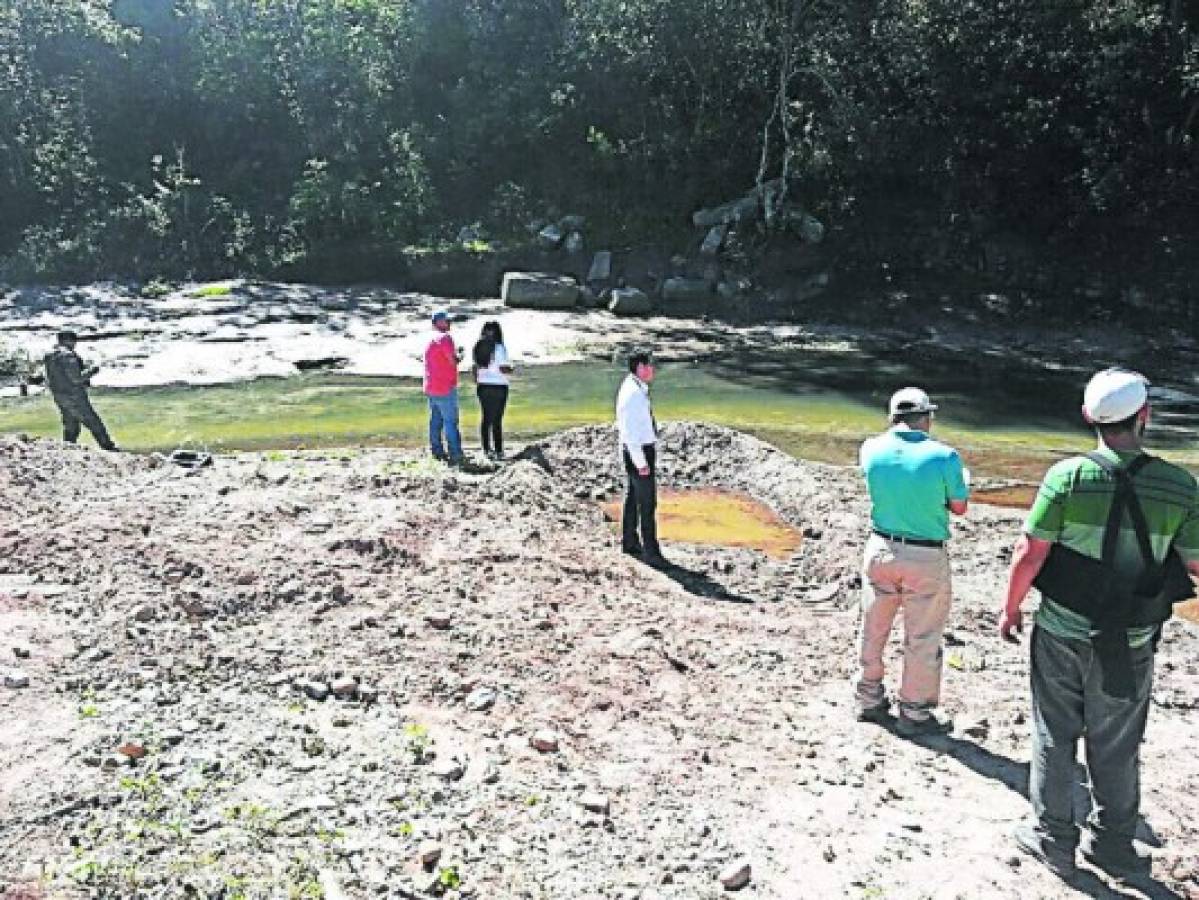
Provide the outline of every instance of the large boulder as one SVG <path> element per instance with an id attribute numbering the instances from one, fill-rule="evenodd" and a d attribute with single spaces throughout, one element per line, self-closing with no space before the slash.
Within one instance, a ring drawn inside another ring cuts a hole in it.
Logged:
<path id="1" fill-rule="evenodd" d="M 707 256 L 714 256 L 718 254 L 725 241 L 727 230 L 727 226 L 723 224 L 712 225 L 702 243 L 700 249 L 701 254 Z"/>
<path id="2" fill-rule="evenodd" d="M 612 251 L 598 251 L 594 255 L 588 274 L 587 279 L 588 283 L 605 282 L 610 280 L 612 273 Z"/>
<path id="3" fill-rule="evenodd" d="M 700 301 L 709 299 L 713 290 L 710 282 L 704 279 L 680 277 L 673 277 L 665 280 L 662 286 L 662 297 L 665 302 L 673 302 Z"/>
<path id="4" fill-rule="evenodd" d="M 579 297 L 579 286 L 573 279 L 567 276 L 533 272 L 508 272 L 502 277 L 501 296 L 505 306 L 539 309 L 571 309 L 577 304 Z"/>
<path id="5" fill-rule="evenodd" d="M 765 197 L 776 195 L 782 185 L 782 179 L 775 179 L 761 185 L 757 185 L 743 196 L 716 207 L 702 209 L 693 213 L 692 218 L 693 225 L 698 228 L 710 228 L 721 223 L 726 225 L 755 220 L 762 213 Z"/>
<path id="6" fill-rule="evenodd" d="M 652 311 L 652 303 L 649 297 L 642 291 L 636 288 L 616 288 L 611 293 L 611 299 L 607 308 L 616 315 L 645 315 Z"/>

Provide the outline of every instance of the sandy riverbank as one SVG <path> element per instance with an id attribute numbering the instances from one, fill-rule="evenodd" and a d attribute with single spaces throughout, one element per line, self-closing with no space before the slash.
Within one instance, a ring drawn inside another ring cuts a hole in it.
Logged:
<path id="1" fill-rule="evenodd" d="M 551 438 L 500 470 L 446 471 L 409 452 L 378 450 L 222 457 L 198 473 L 51 443 L 0 436 L 0 622 L 7 658 L 31 678 L 27 688 L 1 690 L 0 884 L 41 882 L 51 896 L 233 896 L 417 897 L 431 891 L 480 898 L 709 898 L 723 895 L 716 875 L 735 859 L 748 858 L 754 875 L 740 895 L 761 898 L 1199 896 L 1199 819 L 1192 799 L 1199 788 L 1195 629 L 1172 622 L 1162 651 L 1144 760 L 1144 834 L 1160 881 L 1116 893 L 1090 871 L 1069 885 L 1015 854 L 1006 833 L 1026 811 L 1026 654 L 995 639 L 994 617 L 1019 513 L 977 506 L 957 531 L 952 552 L 957 595 L 947 637 L 946 709 L 958 722 L 953 737 L 916 744 L 852 719 L 847 681 L 852 670 L 857 558 L 864 535 L 865 496 L 853 471 L 799 462 L 754 439 L 721 428 L 670 424 L 664 433 L 665 483 L 746 490 L 806 534 L 801 548 L 788 558 L 692 545 L 667 546 L 679 569 L 663 575 L 621 555 L 595 501 L 619 489 L 610 430 L 585 427 Z M 118 749 L 143 746 L 147 755 L 129 765 Z M 415 859 L 422 851 L 441 856 L 426 872 Z"/>

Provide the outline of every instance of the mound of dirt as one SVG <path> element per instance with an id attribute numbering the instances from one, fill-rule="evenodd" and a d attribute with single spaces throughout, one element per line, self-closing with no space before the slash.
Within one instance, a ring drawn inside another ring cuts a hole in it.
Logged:
<path id="1" fill-rule="evenodd" d="M 870 512 L 854 471 L 798 461 L 755 437 L 720 426 L 683 422 L 663 423 L 659 437 L 659 481 L 663 487 L 680 489 L 714 487 L 744 493 L 769 506 L 786 521 L 802 531 L 807 540 L 787 567 L 787 578 L 810 582 L 826 593 L 829 585 L 857 583 L 860 548 Z M 623 491 L 625 477 L 613 428 L 590 426 L 566 431 L 547 441 L 527 448 L 523 456 L 539 461 L 555 479 L 582 498 L 597 498 Z"/>
<path id="2" fill-rule="evenodd" d="M 959 724 L 952 738 L 918 744 L 853 719 L 848 681 L 854 669 L 855 583 L 867 505 L 856 473 L 794 461 L 763 443 L 728 430 L 678 422 L 663 428 L 663 482 L 747 491 L 807 535 L 793 557 L 775 560 L 753 550 L 667 544 L 675 569 L 659 573 L 623 555 L 595 500 L 623 489 L 610 429 L 576 429 L 531 447 L 513 464 L 458 472 L 410 452 L 373 450 L 221 457 L 198 471 L 42 441 L 0 437 L 0 650 L 6 678 L 0 696 L 0 889 L 60 897 L 260 897 L 687 898 L 723 897 L 719 874 L 749 860 L 748 897 L 1072 897 L 1106 891 L 1093 874 L 1069 885 L 1017 857 L 1005 834 L 1027 811 L 1027 653 L 999 643 L 993 629 L 1018 514 L 973 508 L 951 545 L 957 595 L 946 641 L 945 705 Z M 1199 740 L 1194 728 L 1198 639 L 1186 625 L 1172 622 L 1163 645 L 1144 760 L 1145 817 L 1162 891 L 1197 895 Z"/>

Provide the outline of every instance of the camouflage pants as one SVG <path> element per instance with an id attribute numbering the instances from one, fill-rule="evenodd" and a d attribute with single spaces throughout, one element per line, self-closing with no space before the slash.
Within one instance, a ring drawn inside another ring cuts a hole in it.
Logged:
<path id="1" fill-rule="evenodd" d="M 78 440 L 82 427 L 86 427 L 100 447 L 106 450 L 115 449 L 115 445 L 108 433 L 103 422 L 92 406 L 88 397 L 84 394 L 54 395 L 54 400 L 59 409 L 63 425 L 63 439 L 69 443 L 74 443 Z"/>

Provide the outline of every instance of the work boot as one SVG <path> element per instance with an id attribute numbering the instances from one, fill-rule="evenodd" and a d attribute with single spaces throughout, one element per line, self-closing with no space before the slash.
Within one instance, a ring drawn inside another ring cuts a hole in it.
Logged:
<path id="1" fill-rule="evenodd" d="M 931 736 L 943 736 L 949 734 L 953 728 L 952 720 L 940 720 L 930 713 L 927 717 L 918 719 L 912 718 L 901 712 L 898 718 L 896 730 L 901 736 L 909 738 Z"/>
<path id="2" fill-rule="evenodd" d="M 1014 829 L 1013 838 L 1019 849 L 1036 859 L 1053 871 L 1059 873 L 1067 873 L 1075 870 L 1075 847 L 1052 837 L 1033 824 L 1021 824 Z"/>

